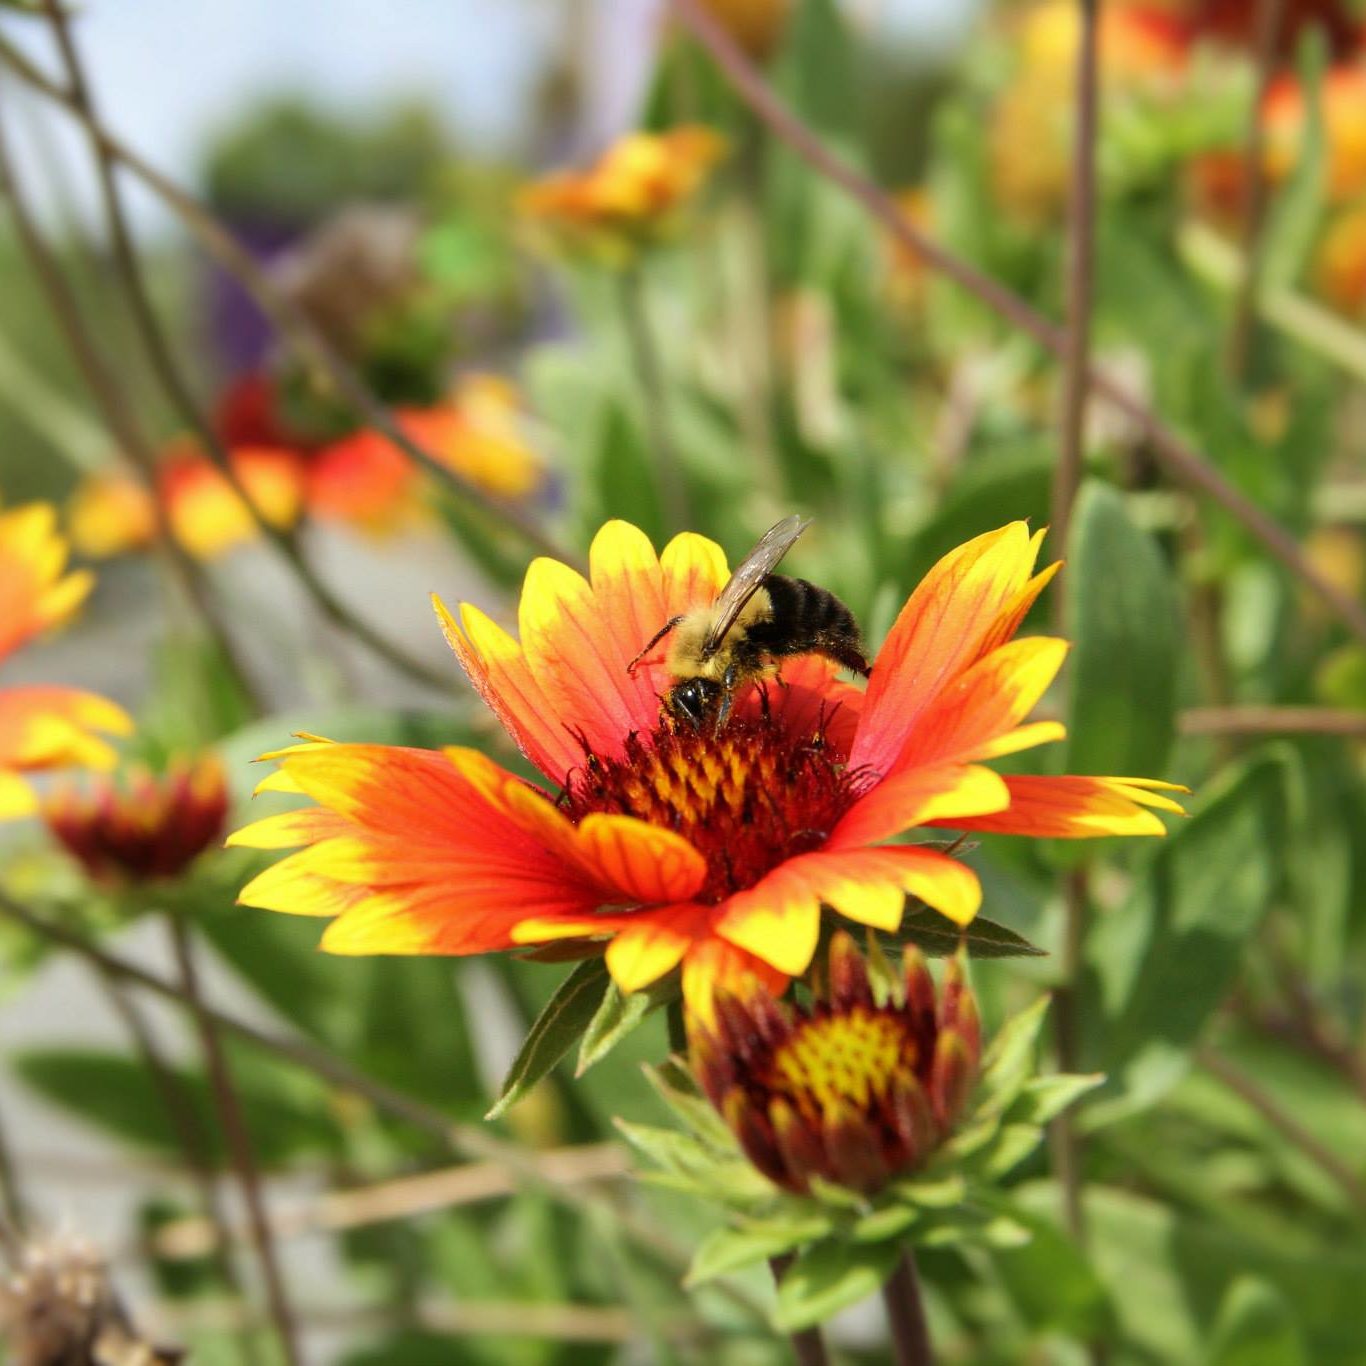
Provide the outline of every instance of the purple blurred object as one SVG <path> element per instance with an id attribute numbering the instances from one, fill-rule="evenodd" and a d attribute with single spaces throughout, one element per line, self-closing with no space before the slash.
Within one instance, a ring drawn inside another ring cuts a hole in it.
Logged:
<path id="1" fill-rule="evenodd" d="M 204 308 L 210 352 L 221 375 L 232 377 L 261 368 L 273 349 L 274 329 L 246 289 L 230 274 L 216 266 L 209 268 L 203 289 Z M 227 222 L 227 226 L 239 243 L 264 265 L 273 262 L 306 234 L 306 227 L 296 224 Z"/>

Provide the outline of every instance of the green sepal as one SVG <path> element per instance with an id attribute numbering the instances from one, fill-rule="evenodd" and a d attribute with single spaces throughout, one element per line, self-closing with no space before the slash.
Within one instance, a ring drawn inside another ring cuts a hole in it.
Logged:
<path id="1" fill-rule="evenodd" d="M 832 1229 L 830 1217 L 819 1213 L 805 1215 L 795 1212 L 786 1217 L 749 1221 L 738 1227 L 717 1229 L 705 1239 L 696 1252 L 684 1283 L 690 1287 L 702 1284 L 717 1277 L 812 1243 L 828 1235 Z"/>
<path id="2" fill-rule="evenodd" d="M 506 1075 L 497 1100 L 484 1118 L 491 1120 L 499 1118 L 553 1068 L 585 1032 L 599 1011 L 610 981 L 603 959 L 595 957 L 579 964 L 564 980 L 537 1017 Z"/>
<path id="3" fill-rule="evenodd" d="M 579 1077 L 605 1057 L 643 1022 L 647 1016 L 678 996 L 678 983 L 667 979 L 639 992 L 623 993 L 615 982 L 609 982 L 597 1010 L 582 1035 L 574 1076 Z"/>

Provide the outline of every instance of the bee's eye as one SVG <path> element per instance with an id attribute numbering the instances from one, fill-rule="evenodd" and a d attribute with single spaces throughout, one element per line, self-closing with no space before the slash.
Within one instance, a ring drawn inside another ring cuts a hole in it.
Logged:
<path id="1" fill-rule="evenodd" d="M 706 709 L 706 700 L 705 691 L 695 679 L 677 686 L 670 696 L 669 701 L 672 708 L 679 716 L 696 726 L 701 724 L 705 717 Z"/>

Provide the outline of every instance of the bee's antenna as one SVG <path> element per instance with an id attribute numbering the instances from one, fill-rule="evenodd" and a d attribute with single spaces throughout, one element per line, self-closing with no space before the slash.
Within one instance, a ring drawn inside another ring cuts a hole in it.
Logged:
<path id="1" fill-rule="evenodd" d="M 684 620 L 684 614 L 679 614 L 669 619 L 663 626 L 628 664 L 626 672 L 633 677 L 639 666 L 652 649 L 672 631 L 680 623 Z"/>

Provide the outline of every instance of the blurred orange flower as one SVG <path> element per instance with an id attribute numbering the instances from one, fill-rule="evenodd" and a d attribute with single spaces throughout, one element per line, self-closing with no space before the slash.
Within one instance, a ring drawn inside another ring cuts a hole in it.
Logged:
<path id="1" fill-rule="evenodd" d="M 34 813 L 39 801 L 22 774 L 67 766 L 111 767 L 116 758 L 114 751 L 96 732 L 127 735 L 133 726 L 124 710 L 98 695 L 71 688 L 46 686 L 0 688 L 0 820 Z M 68 552 L 66 541 L 56 532 L 56 510 L 49 504 L 35 503 L 0 512 L 0 660 L 42 632 L 66 623 L 88 595 L 94 580 L 88 572 L 64 573 Z"/>
<path id="2" fill-rule="evenodd" d="M 84 477 L 69 499 L 65 511 L 65 523 L 72 546 L 80 555 L 93 559 L 106 559 L 149 548 L 157 536 L 155 501 L 144 485 L 130 474 L 120 471 L 108 471 Z"/>
<path id="3" fill-rule="evenodd" d="M 449 398 L 428 408 L 399 409 L 395 419 L 410 439 L 476 486 L 498 496 L 515 499 L 532 495 L 544 478 L 544 468 L 526 430 L 526 421 L 515 384 L 495 374 L 473 373 L 460 378 Z M 321 449 L 307 461 L 307 503 L 310 514 L 378 531 L 390 530 L 412 512 L 422 473 L 409 456 L 378 431 L 365 428 Z"/>
<path id="4" fill-rule="evenodd" d="M 159 488 L 174 535 L 189 553 L 201 559 L 213 559 L 256 537 L 259 529 L 250 509 L 226 477 L 192 442 L 179 443 L 166 453 L 159 475 Z M 239 447 L 230 452 L 234 472 L 261 513 L 272 525 L 287 529 L 297 521 L 303 506 L 303 464 L 297 452 L 275 448 Z"/>
<path id="5" fill-rule="evenodd" d="M 526 187 L 519 196 L 518 207 L 529 221 L 547 230 L 553 240 L 565 249 L 617 264 L 629 263 L 641 248 L 665 238 L 674 226 L 679 212 L 696 196 L 725 150 L 725 140 L 707 126 L 684 125 L 663 133 L 634 132 L 616 142 L 586 171 L 558 171 Z"/>
<path id="6" fill-rule="evenodd" d="M 663 621 L 713 602 L 728 577 L 722 549 L 698 534 L 678 535 L 659 557 L 642 531 L 610 521 L 592 542 L 589 579 L 549 558 L 531 564 L 519 605 L 520 643 L 469 604 L 456 619 L 437 604 L 447 637 L 467 675 L 548 786 L 531 786 L 473 749 L 428 750 L 313 740 L 270 755 L 280 767 L 261 787 L 306 794 L 318 805 L 263 819 L 232 836 L 229 843 L 273 850 L 306 846 L 258 876 L 240 894 L 246 905 L 333 918 L 322 947 L 338 953 L 473 954 L 563 939 L 606 940 L 606 964 L 622 991 L 639 990 L 680 965 L 687 1000 L 706 1017 L 714 986 L 757 973 L 775 990 L 810 966 L 825 906 L 876 929 L 896 930 L 909 894 L 964 925 L 976 916 L 982 891 L 973 870 L 931 845 L 886 842 L 925 825 L 1060 838 L 1163 834 L 1155 809 L 1180 810 L 1151 779 L 1000 776 L 981 761 L 1061 738 L 1059 722 L 1025 720 L 1062 664 L 1066 642 L 1050 638 L 1011 639 L 1058 565 L 1033 573 L 1041 538 L 1019 521 L 962 545 L 934 567 L 903 608 L 875 663 L 867 693 L 837 679 L 832 663 L 813 655 L 786 662 L 779 689 L 748 688 L 725 727 L 696 729 L 671 721 L 660 700 L 672 682 L 662 661 L 626 666 Z"/>
<path id="7" fill-rule="evenodd" d="M 1344 210 L 1332 218 L 1316 248 L 1312 266 L 1312 279 L 1316 292 L 1336 309 L 1358 318 L 1366 316 L 1366 204 L 1358 204 Z"/>
<path id="8" fill-rule="evenodd" d="M 1328 194 L 1339 203 L 1366 191 L 1366 67 L 1340 66 L 1327 72 L 1321 87 L 1322 112 L 1328 153 Z M 1304 154 L 1306 133 L 1310 115 L 1304 87 L 1298 79 L 1288 76 L 1278 79 L 1267 96 L 1264 112 L 1267 172 L 1276 181 L 1291 175 Z"/>
<path id="9" fill-rule="evenodd" d="M 112 886 L 178 877 L 208 847 L 220 842 L 228 810 L 228 796 L 221 762 L 214 755 L 203 755 L 192 762 L 180 761 L 159 777 L 144 767 L 130 768 L 119 783 L 107 776 L 81 789 L 69 784 L 55 789 L 42 804 L 42 815 L 52 833 L 80 864 L 93 882 Z"/>

